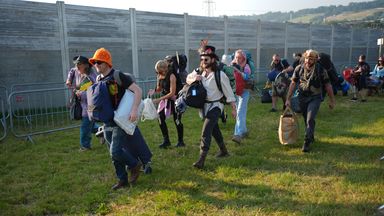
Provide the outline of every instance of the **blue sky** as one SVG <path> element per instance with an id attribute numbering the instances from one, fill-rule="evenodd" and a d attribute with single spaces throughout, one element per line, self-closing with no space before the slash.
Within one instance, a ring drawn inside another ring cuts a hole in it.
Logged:
<path id="1" fill-rule="evenodd" d="M 207 2 L 211 2 L 211 15 L 215 16 L 226 15 L 230 16 L 233 15 L 245 15 L 260 14 L 272 11 L 280 11 L 284 12 L 291 11 L 295 11 L 307 8 L 315 8 L 320 6 L 339 5 L 347 5 L 351 2 L 361 2 L 372 1 L 370 0 L 229 0 L 152 0 L 63 0 L 67 4 L 81 5 L 101 7 L 124 9 L 134 8 L 140 11 L 145 11 L 160 12 L 178 14 L 188 13 L 190 15 L 195 15 L 206 16 L 208 13 L 207 6 Z M 54 3 L 57 2 L 54 0 L 32 0 L 34 1 Z"/>

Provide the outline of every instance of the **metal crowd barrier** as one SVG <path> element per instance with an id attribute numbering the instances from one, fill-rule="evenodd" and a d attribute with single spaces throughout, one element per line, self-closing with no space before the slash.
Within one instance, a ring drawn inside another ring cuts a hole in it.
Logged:
<path id="1" fill-rule="evenodd" d="M 7 113 L 8 108 L 6 100 L 7 100 L 8 96 L 8 92 L 6 87 L 4 86 L 0 86 L 0 141 L 4 139 L 7 135 L 7 119 L 9 116 L 8 111 Z"/>
<path id="2" fill-rule="evenodd" d="M 66 83 L 62 82 L 45 82 L 43 83 L 33 83 L 15 84 L 11 85 L 11 90 L 10 92 L 20 91 L 33 90 L 41 89 L 54 88 L 60 88 L 65 87 L 64 84 Z"/>
<path id="3" fill-rule="evenodd" d="M 11 92 L 8 98 L 8 102 L 10 109 L 10 131 L 17 137 L 25 137 L 33 143 L 32 136 L 35 135 L 63 130 L 78 127 L 80 122 L 70 120 L 67 95 L 69 94 L 70 89 L 66 88 L 48 88 L 44 89 L 20 91 Z"/>
<path id="4" fill-rule="evenodd" d="M 33 83 L 12 85 L 10 94 L 8 95 L 5 87 L 0 86 L 0 96 L 2 96 L 1 91 L 2 89 L 4 93 L 4 99 L 0 100 L 1 104 L 1 121 L 0 140 L 4 139 L 7 134 L 7 119 L 9 116 L 9 129 L 15 137 L 23 138 L 25 137 L 33 143 L 32 136 L 35 135 L 53 132 L 78 127 L 80 122 L 70 120 L 68 100 L 72 90 L 63 86 L 64 82 L 51 82 L 49 83 Z M 149 89 L 155 89 L 157 80 L 140 80 L 136 82 L 141 88 L 143 93 L 143 99 L 147 96 Z M 49 86 L 60 87 L 58 88 L 53 88 L 37 89 L 43 86 L 47 87 Z M 9 108 L 7 113 L 5 107 Z M 8 100 L 4 101 L 6 97 Z"/>
<path id="5" fill-rule="evenodd" d="M 148 94 L 149 89 L 155 89 L 156 87 L 157 81 L 156 79 L 152 80 L 154 79 L 150 80 L 137 80 L 136 83 L 142 90 L 142 97 L 145 98 L 147 97 L 147 92 Z"/>
<path id="6" fill-rule="evenodd" d="M 7 135 L 7 126 L 6 121 L 7 123 L 6 116 L 5 103 L 4 104 L 5 100 L 0 96 L 0 141 L 4 139 Z"/>

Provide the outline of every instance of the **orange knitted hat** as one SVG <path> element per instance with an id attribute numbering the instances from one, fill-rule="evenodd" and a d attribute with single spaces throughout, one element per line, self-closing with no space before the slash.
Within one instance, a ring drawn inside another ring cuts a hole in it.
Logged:
<path id="1" fill-rule="evenodd" d="M 112 66 L 112 58 L 110 53 L 107 49 L 103 48 L 100 48 L 95 52 L 93 57 L 89 59 L 89 61 L 93 66 L 95 61 L 101 61 L 107 63 L 111 68 Z"/>

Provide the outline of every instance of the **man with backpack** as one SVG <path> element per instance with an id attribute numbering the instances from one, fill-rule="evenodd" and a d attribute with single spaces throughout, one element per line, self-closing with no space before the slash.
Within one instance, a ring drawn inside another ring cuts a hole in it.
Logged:
<path id="1" fill-rule="evenodd" d="M 210 147 L 212 136 L 214 137 L 219 147 L 220 151 L 216 156 L 219 157 L 224 157 L 229 155 L 226 146 L 225 146 L 223 137 L 218 124 L 218 120 L 222 112 L 224 105 L 221 100 L 225 95 L 226 102 L 231 104 L 232 110 L 232 116 L 236 118 L 236 109 L 235 98 L 227 76 L 222 71 L 218 71 L 217 56 L 215 53 L 215 47 L 206 45 L 200 49 L 200 67 L 188 75 L 186 82 L 190 85 L 195 82 L 201 82 L 206 90 L 206 96 L 204 105 L 200 112 L 204 119 L 203 127 L 200 142 L 200 159 L 192 165 L 198 169 L 202 169 Z M 221 80 L 221 82 L 217 82 L 217 78 Z M 219 89 L 221 85 L 221 90 Z"/>
<path id="2" fill-rule="evenodd" d="M 141 167 L 141 162 L 138 161 L 138 157 L 144 163 L 149 163 L 152 155 L 138 127 L 134 131 L 133 135 L 129 135 L 113 121 L 113 113 L 112 115 L 112 119 L 104 119 L 104 135 L 107 141 L 110 145 L 109 148 L 111 156 L 119 182 L 112 187 L 113 190 L 119 189 L 128 185 L 128 183 L 133 184 L 136 182 L 139 176 Z M 112 110 L 116 110 L 126 90 L 132 91 L 134 94 L 134 100 L 129 117 L 130 122 L 134 122 L 139 118 L 138 113 L 138 109 L 142 96 L 142 89 L 135 83 L 132 76 L 125 74 L 112 68 L 112 58 L 110 52 L 104 48 L 100 48 L 95 52 L 93 57 L 88 61 L 93 65 L 100 74 L 97 78 L 97 84 L 104 84 L 107 86 L 108 96 L 105 100 L 104 106 L 107 106 L 108 102 L 112 102 Z M 95 108 L 93 103 L 89 105 L 88 110 L 93 117 L 92 108 Z M 104 110 L 110 110 L 106 107 L 99 108 L 99 114 Z M 126 165 L 130 171 L 130 175 L 129 180 L 126 170 Z M 92 95 L 102 97 L 101 92 L 100 95 Z M 102 91 L 103 87 L 99 89 Z M 105 116 L 108 114 L 104 112 Z"/>
<path id="3" fill-rule="evenodd" d="M 299 94 L 298 95 L 300 108 L 304 119 L 305 127 L 305 135 L 304 144 L 302 150 L 304 152 L 310 152 L 310 146 L 314 141 L 315 119 L 321 103 L 323 98 L 323 85 L 325 89 L 329 96 L 329 108 L 333 109 L 335 105 L 335 101 L 333 92 L 329 77 L 327 72 L 318 62 L 319 54 L 314 50 L 307 50 L 304 54 L 304 63 L 301 65 L 296 67 L 292 77 L 292 80 L 288 90 L 287 98 L 285 105 L 289 107 L 291 106 L 291 98 L 296 85 L 298 83 Z"/>
<path id="4" fill-rule="evenodd" d="M 276 76 L 280 76 L 285 79 L 281 79 L 283 80 L 288 80 L 289 74 L 292 70 L 293 72 L 293 67 L 289 65 L 288 61 L 285 59 L 281 59 L 279 55 L 275 53 L 272 57 L 272 60 L 270 68 L 272 72 L 274 70 L 279 72 L 281 73 Z M 274 82 L 277 80 L 273 80 L 275 81 L 272 81 L 272 107 L 270 111 L 271 112 L 275 112 L 277 111 L 276 107 L 276 103 L 278 99 L 278 97 L 281 97 L 283 101 L 283 110 L 285 109 L 286 95 L 287 90 L 283 90 L 282 92 L 278 91 L 278 87 L 282 90 L 281 86 L 277 86 L 280 85 L 286 85 L 286 83 L 278 83 Z"/>

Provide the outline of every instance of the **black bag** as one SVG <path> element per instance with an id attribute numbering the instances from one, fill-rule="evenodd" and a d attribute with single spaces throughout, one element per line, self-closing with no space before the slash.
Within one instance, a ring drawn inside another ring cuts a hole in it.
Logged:
<path id="1" fill-rule="evenodd" d="M 82 109 L 80 101 L 80 99 L 74 94 L 72 98 L 71 98 L 70 115 L 70 119 L 73 120 L 81 120 L 82 118 Z"/>
<path id="2" fill-rule="evenodd" d="M 334 86 L 338 83 L 339 79 L 338 77 L 339 75 L 331 59 L 330 55 L 329 55 L 325 53 L 319 53 L 319 62 L 322 67 L 327 71 L 327 73 L 332 85 Z"/>
<path id="3" fill-rule="evenodd" d="M 181 91 L 183 95 L 185 103 L 189 106 L 191 107 L 198 108 L 203 108 L 206 101 L 207 93 L 207 92 L 203 85 L 201 81 L 198 81 L 194 82 L 190 85 L 186 84 Z"/>
<path id="4" fill-rule="evenodd" d="M 271 90 L 269 89 L 262 89 L 261 96 L 261 103 L 271 103 L 272 101 Z"/>

